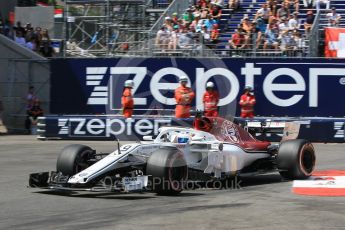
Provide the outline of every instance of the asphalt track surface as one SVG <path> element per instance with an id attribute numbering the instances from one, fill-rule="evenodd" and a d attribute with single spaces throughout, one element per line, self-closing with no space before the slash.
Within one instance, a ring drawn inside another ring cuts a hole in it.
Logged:
<path id="1" fill-rule="evenodd" d="M 218 190 L 214 189 L 201 189 L 189 191 L 185 191 L 176 197 L 158 196 L 152 193 L 138 194 L 109 194 L 85 193 L 70 196 L 53 194 L 36 189 L 27 188 L 28 177 L 29 173 L 54 170 L 57 156 L 63 146 L 73 143 L 87 144 L 98 150 L 105 152 L 113 150 L 116 145 L 112 142 L 54 141 L 37 141 L 34 136 L 0 136 L 0 229 L 131 229 L 149 229 L 153 230 L 170 229 L 196 229 L 200 230 L 209 229 L 313 229 L 345 229 L 345 197 L 323 197 L 301 196 L 291 193 L 292 182 L 281 181 L 279 174 L 274 174 L 249 178 L 241 178 L 241 189 Z M 315 144 L 317 155 L 317 169 L 345 169 L 345 144 Z"/>

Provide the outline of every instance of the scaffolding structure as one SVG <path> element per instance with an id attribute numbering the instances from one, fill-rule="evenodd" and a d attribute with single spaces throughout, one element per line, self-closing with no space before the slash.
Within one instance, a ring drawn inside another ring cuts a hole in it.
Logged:
<path id="1" fill-rule="evenodd" d="M 66 0 L 65 5 L 63 37 L 66 42 L 64 46 L 64 56 L 94 57 L 97 56 L 109 57 L 121 54 L 121 52 L 126 52 L 130 43 L 132 45 L 137 42 L 142 41 L 147 35 L 146 31 L 148 31 L 157 18 L 154 18 L 161 12 L 153 13 L 148 10 L 152 8 L 152 0 Z"/>

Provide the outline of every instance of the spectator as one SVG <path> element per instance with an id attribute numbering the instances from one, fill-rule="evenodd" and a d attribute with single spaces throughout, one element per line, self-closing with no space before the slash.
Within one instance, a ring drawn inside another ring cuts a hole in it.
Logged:
<path id="1" fill-rule="evenodd" d="M 219 7 L 223 7 L 224 1 L 225 0 L 212 0 L 211 3 L 213 5 L 215 5 Z"/>
<path id="2" fill-rule="evenodd" d="M 172 51 L 176 50 L 177 46 L 178 39 L 179 27 L 180 26 L 176 25 L 173 27 L 173 31 L 171 33 L 170 39 L 168 45 L 168 50 Z"/>
<path id="3" fill-rule="evenodd" d="M 309 35 L 311 28 L 314 22 L 314 18 L 315 18 L 313 14 L 313 11 L 309 10 L 307 13 L 307 15 L 305 19 L 304 25 L 305 31 L 306 34 Z"/>
<path id="4" fill-rule="evenodd" d="M 27 111 L 31 109 L 34 103 L 34 102 L 37 98 L 35 92 L 34 86 L 31 86 L 28 88 L 28 92 L 26 98 L 27 104 L 26 109 Z"/>
<path id="5" fill-rule="evenodd" d="M 326 6 L 327 11 L 330 7 L 330 0 L 316 0 L 316 7 L 317 13 L 320 9 L 321 4 Z"/>
<path id="6" fill-rule="evenodd" d="M 281 8 L 279 9 L 278 9 L 276 17 L 279 19 L 283 18 L 286 17 L 284 18 L 289 18 L 290 14 L 290 10 L 289 9 L 288 4 L 287 2 L 283 2 L 283 4 Z"/>
<path id="7" fill-rule="evenodd" d="M 175 11 L 172 15 L 172 19 L 171 19 L 173 26 L 178 25 L 178 13 L 176 12 Z"/>
<path id="8" fill-rule="evenodd" d="M 255 46 L 258 50 L 261 44 L 262 37 L 262 33 L 260 29 L 257 27 L 257 23 L 254 19 L 252 22 L 252 29 L 250 33 L 247 37 L 246 42 L 247 46 L 249 46 L 249 44 L 253 47 L 255 42 Z"/>
<path id="9" fill-rule="evenodd" d="M 25 28 L 21 26 L 21 22 L 19 20 L 16 25 L 16 27 L 14 27 L 14 29 L 17 33 L 17 31 L 21 32 L 21 34 L 24 38 L 25 36 Z"/>
<path id="10" fill-rule="evenodd" d="M 267 25 L 264 21 L 260 15 L 259 15 L 257 19 L 256 20 L 256 26 L 260 31 L 263 35 L 264 34 L 266 30 L 267 26 Z"/>
<path id="11" fill-rule="evenodd" d="M 264 50 L 270 49 L 274 48 L 272 49 L 278 50 L 278 45 L 279 45 L 278 41 L 278 37 L 279 31 L 275 25 L 274 21 L 273 23 L 272 21 L 268 26 L 267 30 L 266 28 L 265 39 L 264 46 Z"/>
<path id="12" fill-rule="evenodd" d="M 270 15 L 272 14 L 270 9 L 267 4 L 262 4 L 262 7 L 257 11 L 255 16 L 255 20 L 260 16 L 261 16 L 265 23 L 268 24 Z"/>
<path id="13" fill-rule="evenodd" d="M 36 41 L 34 37 L 31 37 L 29 41 L 26 43 L 26 47 L 32 51 L 36 51 Z"/>
<path id="14" fill-rule="evenodd" d="M 291 16 L 290 14 L 290 18 L 288 24 L 289 28 L 293 30 L 298 29 L 299 29 L 300 25 L 299 27 L 298 18 L 298 13 L 296 10 Z"/>
<path id="15" fill-rule="evenodd" d="M 222 14 L 222 11 L 220 7 L 216 5 L 213 5 L 211 10 L 210 12 L 212 16 L 213 19 L 217 21 L 217 25 Z"/>
<path id="16" fill-rule="evenodd" d="M 213 19 L 211 14 L 209 14 L 207 19 L 204 21 L 204 25 L 206 26 L 208 31 L 211 31 L 213 29 L 213 25 L 218 23 L 217 22 L 217 21 Z"/>
<path id="17" fill-rule="evenodd" d="M 268 8 L 270 8 L 271 14 L 272 15 L 274 15 L 274 17 L 277 13 L 277 9 L 278 9 L 277 5 L 277 1 L 275 0 L 267 0 L 267 1 L 266 3 Z"/>
<path id="18" fill-rule="evenodd" d="M 326 17 L 328 21 L 328 26 L 337 27 L 338 27 L 340 23 L 341 15 L 336 12 L 336 8 L 334 7 L 332 7 L 332 9 L 330 13 L 327 13 Z"/>
<path id="19" fill-rule="evenodd" d="M 307 8 L 313 8 L 313 7 L 315 4 L 315 0 L 303 0 L 304 7 Z"/>
<path id="20" fill-rule="evenodd" d="M 16 43 L 25 47 L 26 45 L 26 41 L 24 37 L 23 36 L 22 32 L 19 30 L 16 31 L 15 41 Z"/>
<path id="21" fill-rule="evenodd" d="M 211 37 L 209 31 L 207 29 L 206 25 L 203 25 L 201 33 L 203 38 L 203 43 L 207 44 L 208 43 L 210 42 Z"/>
<path id="22" fill-rule="evenodd" d="M 193 44 L 192 35 L 191 33 L 186 33 L 188 32 L 187 28 L 184 27 L 181 34 L 180 35 L 178 39 L 178 47 L 181 49 L 189 49 L 193 48 Z"/>
<path id="23" fill-rule="evenodd" d="M 234 50 L 237 56 L 239 54 L 238 51 L 244 49 L 246 45 L 245 41 L 245 37 L 244 32 L 242 28 L 237 28 L 236 32 L 233 34 L 231 38 L 228 42 L 230 46 L 230 50 L 231 56 L 233 55 L 232 52 L 232 50 Z"/>
<path id="24" fill-rule="evenodd" d="M 236 10 L 239 9 L 240 3 L 239 5 L 239 0 L 229 0 L 228 7 L 230 9 Z"/>
<path id="25" fill-rule="evenodd" d="M 202 27 L 201 29 L 200 18 L 200 14 L 195 14 L 194 17 L 194 19 L 191 24 L 190 27 L 195 28 L 195 30 L 197 33 L 200 32 L 201 32 Z"/>
<path id="26" fill-rule="evenodd" d="M 188 8 L 186 12 L 183 16 L 183 22 L 185 26 L 188 26 L 194 19 L 193 10 L 190 8 Z"/>
<path id="27" fill-rule="evenodd" d="M 165 50 L 166 50 L 168 45 L 170 41 L 170 33 L 166 28 L 164 25 L 157 33 L 155 43 L 156 47 L 164 51 Z"/>
<path id="28" fill-rule="evenodd" d="M 303 56 L 305 48 L 306 48 L 306 44 L 304 39 L 301 36 L 300 32 L 298 30 L 294 30 L 294 38 L 297 48 L 297 52 L 298 56 Z"/>
<path id="29" fill-rule="evenodd" d="M 202 8 L 201 13 L 200 19 L 201 18 L 203 20 L 208 18 L 209 13 L 209 9 L 207 8 Z"/>
<path id="30" fill-rule="evenodd" d="M 288 1 L 290 6 L 290 8 L 289 6 L 290 11 L 294 11 L 299 12 L 299 0 L 286 0 L 284 1 Z"/>
<path id="31" fill-rule="evenodd" d="M 252 24 L 249 20 L 249 17 L 247 16 L 245 16 L 242 20 L 241 26 L 248 36 L 249 35 L 252 29 Z"/>
<path id="32" fill-rule="evenodd" d="M 219 33 L 218 24 L 214 24 L 213 27 L 213 28 L 210 35 L 210 41 L 213 43 L 217 43 L 218 41 Z"/>
<path id="33" fill-rule="evenodd" d="M 281 43 L 280 48 L 283 52 L 284 55 L 289 56 L 294 56 L 293 53 L 297 49 L 297 45 L 295 39 L 293 35 L 292 30 L 287 30 L 283 32 L 281 38 Z"/>
<path id="34" fill-rule="evenodd" d="M 279 31 L 280 35 L 290 29 L 289 26 L 289 19 L 284 17 L 284 18 L 281 19 L 281 23 L 279 25 Z"/>
<path id="35" fill-rule="evenodd" d="M 44 115 L 43 110 L 40 106 L 40 103 L 38 99 L 35 99 L 31 108 L 27 112 L 27 118 L 25 122 L 25 127 L 29 135 L 30 134 L 36 134 L 36 130 L 37 120 L 39 116 L 43 116 Z"/>
<path id="36" fill-rule="evenodd" d="M 49 40 L 43 40 L 40 47 L 39 51 L 41 54 L 43 56 L 48 58 L 53 57 L 54 53 L 54 50 L 52 46 L 51 45 L 51 41 Z"/>
<path id="37" fill-rule="evenodd" d="M 173 26 L 172 19 L 168 16 L 169 17 L 165 17 L 164 25 L 167 31 L 168 30 L 169 32 L 173 31 Z"/>
<path id="38" fill-rule="evenodd" d="M 24 29 L 25 29 L 25 35 L 26 37 L 28 33 L 32 33 L 33 32 L 33 28 L 31 24 L 32 23 L 27 23 Z"/>

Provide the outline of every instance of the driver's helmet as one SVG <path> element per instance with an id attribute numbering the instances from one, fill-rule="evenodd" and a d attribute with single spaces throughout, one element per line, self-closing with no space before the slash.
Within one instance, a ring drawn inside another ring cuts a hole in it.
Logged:
<path id="1" fill-rule="evenodd" d="M 177 136 L 177 143 L 189 143 L 191 138 L 190 139 L 190 135 L 186 133 L 179 133 Z"/>

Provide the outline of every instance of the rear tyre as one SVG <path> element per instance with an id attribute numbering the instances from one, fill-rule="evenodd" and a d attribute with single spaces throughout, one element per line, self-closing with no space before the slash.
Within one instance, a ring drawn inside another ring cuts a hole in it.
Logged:
<path id="1" fill-rule="evenodd" d="M 277 162 L 277 166 L 282 177 L 289 180 L 298 179 L 305 179 L 311 176 L 312 172 L 314 171 L 316 159 L 315 154 L 314 147 L 309 141 L 301 139 L 297 139 L 295 140 L 290 140 L 282 142 L 280 146 L 278 151 Z"/>
<path id="2" fill-rule="evenodd" d="M 56 167 L 58 172 L 60 172 L 64 175 L 72 176 L 73 175 L 89 167 L 88 160 L 94 155 L 94 151 L 89 147 L 84 145 L 74 144 L 65 147 L 60 154 L 57 160 L 57 165 Z"/>
<path id="3" fill-rule="evenodd" d="M 165 195 L 176 195 L 182 191 L 184 186 L 184 183 L 187 179 L 188 175 L 188 171 L 187 164 L 182 153 L 177 149 L 173 147 L 164 147 L 159 149 L 152 154 L 148 160 L 146 170 L 146 174 L 151 176 L 151 184 L 152 190 L 158 194 Z"/>

